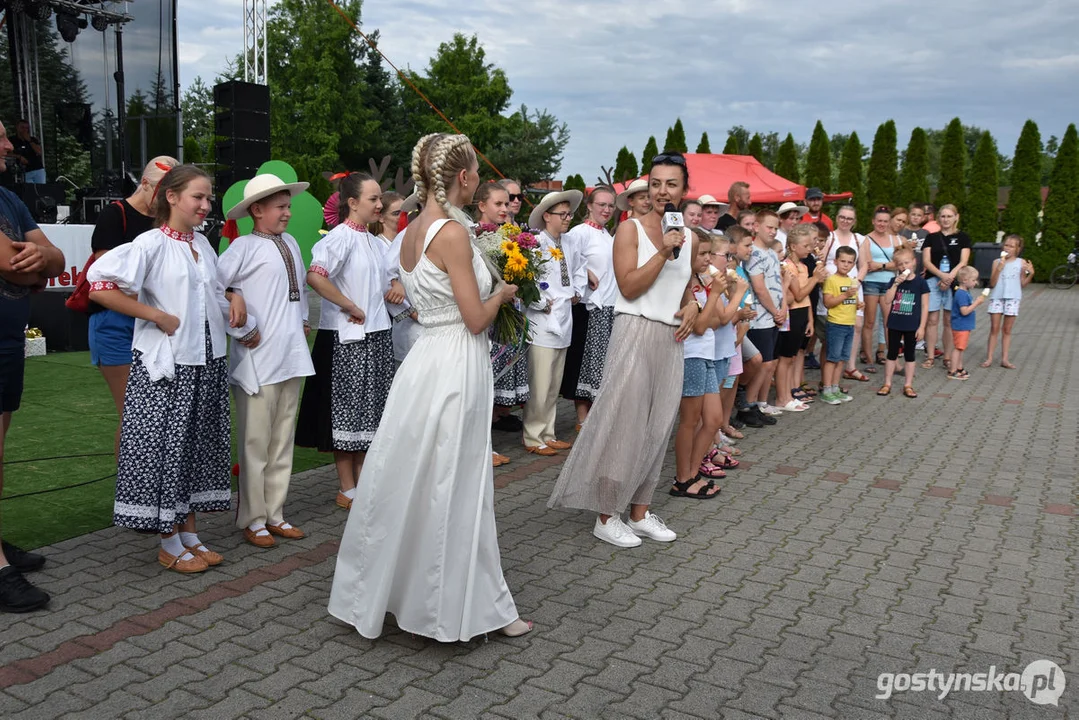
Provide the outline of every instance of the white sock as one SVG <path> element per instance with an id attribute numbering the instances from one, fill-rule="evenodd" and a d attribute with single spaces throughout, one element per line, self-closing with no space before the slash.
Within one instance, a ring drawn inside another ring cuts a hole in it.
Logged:
<path id="1" fill-rule="evenodd" d="M 180 534 L 174 534 L 170 536 L 161 538 L 161 545 L 164 550 L 171 555 L 185 559 L 191 559 L 191 554 L 187 552 L 181 540 Z"/>
<path id="2" fill-rule="evenodd" d="M 257 535 L 261 536 L 270 535 L 264 523 L 258 522 L 254 522 L 248 526 L 248 529 Z"/>
<path id="3" fill-rule="evenodd" d="M 196 533 L 185 532 L 181 531 L 179 534 L 180 539 L 184 547 L 192 547 L 199 548 L 203 546 Z"/>
<path id="4" fill-rule="evenodd" d="M 352 488 L 341 493 L 350 500 L 354 500 L 356 493 L 356 488 Z"/>

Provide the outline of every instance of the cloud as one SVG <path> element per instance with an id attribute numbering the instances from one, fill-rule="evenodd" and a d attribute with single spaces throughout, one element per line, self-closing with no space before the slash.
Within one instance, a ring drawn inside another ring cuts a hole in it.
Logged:
<path id="1" fill-rule="evenodd" d="M 380 48 L 400 67 L 422 70 L 439 45 L 457 32 L 477 34 L 491 61 L 506 71 L 514 91 L 513 104 L 547 109 L 570 126 L 571 137 L 561 175 L 578 172 L 591 179 L 602 165 L 611 165 L 622 144 L 639 156 L 650 134 L 662 144 L 667 128 L 682 117 L 691 151 L 706 130 L 715 149 L 723 146 L 728 128 L 739 123 L 752 131 L 792 133 L 799 142 L 807 142 L 818 118 L 830 133 L 857 131 L 867 144 L 879 123 L 894 117 L 902 146 L 914 126 L 941 128 L 954 116 L 992 131 L 1003 153 L 1010 154 L 1024 120 L 1033 116 L 1045 136 L 1059 134 L 1075 119 L 1074 78 L 1079 62 L 1073 39 L 1079 35 L 1079 2 L 1052 0 L 1024 4 L 1001 0 L 839 2 L 823 0 L 811 5 L 770 0 L 670 0 L 660 3 L 637 0 L 539 0 L 526 4 L 489 0 L 450 4 L 437 0 L 405 0 L 391 3 L 366 2 L 363 7 L 362 29 L 381 32 Z M 179 0 L 182 83 L 200 75 L 209 82 L 242 47 L 242 0 Z"/>

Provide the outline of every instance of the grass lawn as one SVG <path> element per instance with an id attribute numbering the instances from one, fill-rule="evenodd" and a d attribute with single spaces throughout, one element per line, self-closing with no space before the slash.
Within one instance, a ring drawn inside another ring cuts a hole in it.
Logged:
<path id="1" fill-rule="evenodd" d="M 97 369 L 90 364 L 89 352 L 53 353 L 27 361 L 25 389 L 20 410 L 14 413 L 5 446 L 3 496 L 0 500 L 0 526 L 4 538 L 27 549 L 47 545 L 111 525 L 116 469 L 112 451 L 117 417 L 107 385 Z M 294 455 L 294 472 L 332 463 L 331 456 L 296 447 Z"/>

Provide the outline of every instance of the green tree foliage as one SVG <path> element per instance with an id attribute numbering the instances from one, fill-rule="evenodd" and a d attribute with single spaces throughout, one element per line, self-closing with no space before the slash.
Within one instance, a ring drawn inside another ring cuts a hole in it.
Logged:
<path id="1" fill-rule="evenodd" d="M 1028 242 L 1026 255 L 1036 266 L 1047 269 L 1060 262 L 1074 246 L 1077 227 L 1079 203 L 1079 140 L 1075 124 L 1070 124 L 1067 129 L 1055 155 L 1054 164 L 1049 180 L 1049 191 L 1045 205 L 1042 237 L 1036 248 Z"/>
<path id="2" fill-rule="evenodd" d="M 940 177 L 934 202 L 938 208 L 949 203 L 956 205 L 961 215 L 965 210 L 966 198 L 966 174 L 968 151 L 965 141 L 962 123 L 958 118 L 954 118 L 946 128 L 943 143 L 941 148 Z"/>
<path id="3" fill-rule="evenodd" d="M 1041 193 L 1041 167 L 1042 145 L 1038 128 L 1034 120 L 1028 120 L 1024 125 L 1017 143 L 1012 163 L 1011 184 L 1007 205 L 1003 217 L 1003 229 L 1005 233 L 1016 233 L 1023 237 L 1028 248 L 1035 244 L 1035 238 L 1040 226 L 1039 215 L 1042 208 Z"/>
<path id="4" fill-rule="evenodd" d="M 842 151 L 839 166 L 838 184 L 836 189 L 841 192 L 852 192 L 854 197 L 851 203 L 856 207 L 857 222 L 856 229 L 862 231 L 871 224 L 867 212 L 866 195 L 864 191 L 864 172 L 863 158 L 865 150 L 856 132 L 852 132 L 848 137 Z"/>
<path id="5" fill-rule="evenodd" d="M 696 149 L 696 153 L 701 154 L 709 154 L 712 152 L 710 148 L 708 134 L 705 130 L 702 134 L 701 139 Z"/>
<path id="6" fill-rule="evenodd" d="M 985 130 L 976 148 L 972 163 L 970 183 L 962 226 L 974 242 L 996 242 L 998 226 L 998 210 L 999 164 L 996 144 L 989 132 Z"/>
<path id="7" fill-rule="evenodd" d="M 212 88 L 208 86 L 199 75 L 190 84 L 181 95 L 181 108 L 183 119 L 184 148 L 185 162 L 205 162 L 210 156 L 215 142 L 214 127 L 214 110 Z M 197 156 L 199 160 L 192 160 Z"/>
<path id="8" fill-rule="evenodd" d="M 831 151 L 828 137 L 819 119 L 815 126 L 807 154 L 805 176 L 805 184 L 810 187 L 818 187 L 825 191 L 832 189 Z M 849 188 L 841 188 L 845 192 Z"/>
<path id="9" fill-rule="evenodd" d="M 638 166 L 635 156 L 629 151 L 627 147 L 623 146 L 619 151 L 616 159 L 615 168 L 612 176 L 615 182 L 624 182 L 639 177 Z"/>
<path id="10" fill-rule="evenodd" d="M 411 162 L 411 151 L 418 137 L 410 127 L 406 113 L 402 92 L 412 90 L 403 90 L 399 81 L 386 65 L 376 49 L 365 43 L 362 47 L 362 57 L 361 70 L 365 86 L 365 103 L 373 112 L 376 130 L 367 153 L 378 161 L 387 155 L 392 157 L 392 166 L 405 168 L 406 174 Z M 377 30 L 370 33 L 369 37 L 377 48 L 380 36 Z"/>
<path id="11" fill-rule="evenodd" d="M 523 104 L 518 111 L 504 120 L 504 133 L 486 152 L 490 160 L 508 176 L 520 179 L 526 186 L 555 176 L 561 165 L 565 146 L 569 140 L 568 127 L 545 110 L 530 110 Z"/>
<path id="12" fill-rule="evenodd" d="M 687 142 L 682 122 L 679 117 L 673 127 L 669 129 L 667 135 L 664 147 L 664 151 L 675 151 L 684 153 L 688 152 Z"/>
<path id="13" fill-rule="evenodd" d="M 723 154 L 731 154 L 735 155 L 742 154 L 742 150 L 739 143 L 739 138 L 733 134 L 729 134 L 722 153 Z"/>
<path id="14" fill-rule="evenodd" d="M 892 207 L 898 200 L 898 163 L 897 134 L 894 120 L 888 120 L 880 125 L 875 134 L 868 167 L 866 193 L 867 207 L 873 208 L 884 205 Z"/>
<path id="15" fill-rule="evenodd" d="M 900 202 L 904 205 L 908 206 L 913 203 L 925 203 L 929 201 L 929 156 L 928 137 L 926 131 L 919 127 L 915 127 L 912 131 L 903 158 L 899 181 L 899 190 Z"/>
<path id="16" fill-rule="evenodd" d="M 762 138 L 760 134 L 756 133 L 752 137 L 749 142 L 747 149 L 747 153 L 759 161 L 763 162 L 764 155 Z"/>
<path id="17" fill-rule="evenodd" d="M 646 144 L 642 154 L 640 175 L 644 175 L 649 173 L 651 166 L 652 159 L 660 153 L 654 136 L 650 136 Z"/>
<path id="18" fill-rule="evenodd" d="M 798 158 L 798 153 L 792 133 L 788 133 L 779 148 L 777 152 L 775 167 L 776 174 L 795 183 L 799 183 Z"/>

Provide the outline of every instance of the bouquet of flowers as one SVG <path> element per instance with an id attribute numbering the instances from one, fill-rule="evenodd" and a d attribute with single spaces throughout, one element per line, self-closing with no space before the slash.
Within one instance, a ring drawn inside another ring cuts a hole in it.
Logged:
<path id="1" fill-rule="evenodd" d="M 477 227 L 475 243 L 498 276 L 507 283 L 517 285 L 517 303 L 501 305 L 492 327 L 492 338 L 495 342 L 516 349 L 522 348 L 528 341 L 528 321 L 520 308 L 539 302 L 541 286 L 536 281 L 536 277 L 549 258 L 544 256 L 535 235 L 510 222 L 498 226 L 482 223 Z"/>

